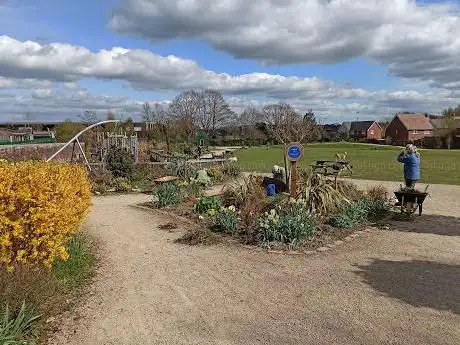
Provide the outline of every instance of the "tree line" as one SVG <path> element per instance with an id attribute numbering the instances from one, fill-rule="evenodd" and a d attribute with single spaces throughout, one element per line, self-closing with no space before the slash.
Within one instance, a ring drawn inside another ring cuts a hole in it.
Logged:
<path id="1" fill-rule="evenodd" d="M 182 133 L 186 141 L 192 141 L 197 130 L 204 132 L 211 138 L 215 138 L 219 132 L 231 129 L 242 141 L 262 136 L 269 137 L 278 143 L 297 142 L 305 142 L 317 139 L 320 134 L 320 127 L 316 121 L 314 113 L 310 111 L 305 114 L 301 114 L 293 107 L 286 103 L 270 104 L 260 108 L 248 107 L 238 114 L 233 110 L 219 91 L 206 89 L 202 91 L 186 90 L 175 97 L 170 104 L 166 105 L 161 103 L 144 103 L 142 111 L 142 118 L 145 123 L 154 125 L 165 140 L 168 146 L 172 137 L 176 136 L 179 129 Z"/>
<path id="2" fill-rule="evenodd" d="M 202 91 L 186 90 L 177 95 L 169 104 L 154 102 L 144 102 L 141 112 L 142 120 L 149 129 L 148 134 L 152 140 L 163 140 L 169 146 L 172 141 L 179 141 L 194 142 L 197 131 L 205 133 L 211 140 L 225 133 L 238 139 L 242 142 L 263 141 L 284 144 L 290 142 L 309 142 L 324 139 L 324 134 L 322 128 L 317 122 L 314 113 L 310 110 L 305 113 L 300 113 L 292 105 L 285 103 L 270 104 L 260 107 L 248 107 L 239 113 L 233 110 L 220 92 L 212 89 L 207 89 Z M 456 124 L 460 116 L 460 105 L 455 108 L 449 108 L 442 111 L 445 126 L 442 135 L 452 140 L 456 131 Z M 86 126 L 99 120 L 94 111 L 85 111 L 80 116 L 81 124 Z M 58 139 L 63 139 L 73 132 L 71 123 L 67 122 L 61 128 L 64 135 L 58 135 Z M 125 129 L 132 127 L 133 122 L 130 117 L 124 124 Z M 110 111 L 106 119 L 115 119 L 115 115 Z M 448 147 L 452 141 L 448 140 Z"/>

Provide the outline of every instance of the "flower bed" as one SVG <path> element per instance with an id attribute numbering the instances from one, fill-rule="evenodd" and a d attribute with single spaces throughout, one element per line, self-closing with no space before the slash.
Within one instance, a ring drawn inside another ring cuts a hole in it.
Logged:
<path id="1" fill-rule="evenodd" d="M 390 210 L 387 190 L 381 187 L 376 187 L 366 191 L 361 191 L 351 182 L 339 182 L 337 188 L 329 180 L 317 175 L 305 175 L 298 198 L 294 199 L 284 194 L 268 198 L 262 185 L 262 177 L 251 175 L 226 186 L 222 195 L 217 197 L 201 197 L 200 193 L 195 194 L 185 190 L 186 185 L 163 186 L 156 193 L 156 201 L 149 203 L 150 207 L 162 207 L 170 213 L 187 217 L 199 226 L 188 233 L 179 241 L 193 244 L 215 242 L 217 237 L 220 241 L 238 242 L 242 244 L 282 250 L 289 250 L 301 248 L 317 248 L 342 239 L 372 223 L 377 222 L 387 216 Z M 164 203 L 165 199 L 172 198 L 177 192 L 182 198 L 174 198 L 174 202 Z M 163 197 L 161 189 L 174 189 L 175 193 L 166 193 Z"/>

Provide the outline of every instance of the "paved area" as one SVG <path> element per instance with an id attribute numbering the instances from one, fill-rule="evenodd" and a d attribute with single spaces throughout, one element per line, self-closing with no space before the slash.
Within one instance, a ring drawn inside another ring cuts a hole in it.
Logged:
<path id="1" fill-rule="evenodd" d="M 64 320 L 63 330 L 52 339 L 51 344 L 131 345 L 144 344 L 200 345 L 307 344 L 317 345 L 344 344 L 458 345 L 460 341 L 460 219 L 452 217 L 458 210 L 437 204 L 437 196 L 441 189 L 432 189 L 433 199 L 427 210 L 441 210 L 443 215 L 426 215 L 414 222 L 399 224 L 399 231 L 374 231 L 365 234 L 326 253 L 297 256 L 271 254 L 238 247 L 192 247 L 173 243 L 180 233 L 160 230 L 156 227 L 171 220 L 153 212 L 134 209 L 128 205 L 148 199 L 146 195 L 95 197 L 93 210 L 87 222 L 86 229 L 100 241 L 103 259 L 95 282 L 90 288 L 91 293 L 77 313 L 81 318 L 77 320 Z"/>

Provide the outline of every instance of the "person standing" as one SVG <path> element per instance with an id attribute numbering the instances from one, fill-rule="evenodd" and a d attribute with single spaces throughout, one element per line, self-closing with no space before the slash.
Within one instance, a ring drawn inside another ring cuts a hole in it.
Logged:
<path id="1" fill-rule="evenodd" d="M 397 158 L 398 161 L 404 164 L 404 175 L 406 187 L 411 188 L 415 188 L 416 181 L 420 180 L 420 156 L 415 146 L 411 144 L 408 144 L 403 152 L 400 153 Z"/>

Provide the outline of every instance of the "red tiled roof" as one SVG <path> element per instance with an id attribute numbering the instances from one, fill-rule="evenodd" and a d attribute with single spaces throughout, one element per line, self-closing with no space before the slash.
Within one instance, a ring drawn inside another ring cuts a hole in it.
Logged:
<path id="1" fill-rule="evenodd" d="M 434 129 L 429 117 L 425 116 L 425 114 L 421 114 L 415 113 L 413 114 L 397 114 L 397 116 L 406 128 L 408 130 L 432 130 Z"/>

